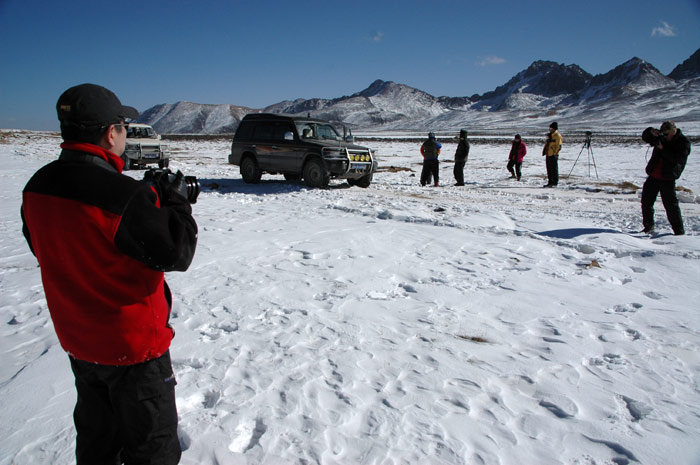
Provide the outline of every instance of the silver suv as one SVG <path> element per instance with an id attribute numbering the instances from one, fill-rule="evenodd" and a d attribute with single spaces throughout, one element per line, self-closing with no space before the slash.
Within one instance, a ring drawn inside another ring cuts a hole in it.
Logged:
<path id="1" fill-rule="evenodd" d="M 139 123 L 130 123 L 127 133 L 126 145 L 124 153 L 122 157 L 125 162 L 124 170 L 139 168 L 143 168 L 148 164 L 153 163 L 157 163 L 160 168 L 168 167 L 169 163 L 170 153 L 169 146 L 161 142 L 161 136 L 157 134 L 151 126 Z"/>

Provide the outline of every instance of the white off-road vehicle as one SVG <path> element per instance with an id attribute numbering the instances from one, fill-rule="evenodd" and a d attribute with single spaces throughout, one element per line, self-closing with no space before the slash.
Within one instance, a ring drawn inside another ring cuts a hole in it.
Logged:
<path id="1" fill-rule="evenodd" d="M 170 153 L 169 146 L 161 142 L 161 136 L 157 134 L 151 126 L 139 123 L 130 123 L 127 133 L 126 145 L 124 153 L 122 157 L 125 162 L 124 170 L 139 168 L 143 168 L 148 164 L 153 163 L 157 163 L 160 168 L 166 168 L 169 164 Z"/>

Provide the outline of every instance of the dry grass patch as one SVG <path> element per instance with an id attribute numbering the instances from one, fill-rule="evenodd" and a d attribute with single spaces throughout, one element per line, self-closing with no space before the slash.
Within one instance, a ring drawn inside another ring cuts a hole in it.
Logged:
<path id="1" fill-rule="evenodd" d="M 406 167 L 388 166 L 383 166 L 381 164 L 377 170 L 377 172 L 388 172 L 393 173 L 406 171 L 410 172 L 414 172 L 414 170 L 410 168 Z"/>
<path id="2" fill-rule="evenodd" d="M 474 336 L 459 334 L 457 334 L 456 337 L 463 340 L 476 343 L 489 343 L 489 341 L 483 337 L 479 336 Z"/>

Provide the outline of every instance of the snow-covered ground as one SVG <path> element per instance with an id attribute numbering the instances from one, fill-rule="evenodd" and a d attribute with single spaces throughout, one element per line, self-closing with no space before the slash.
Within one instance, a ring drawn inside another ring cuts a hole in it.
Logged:
<path id="1" fill-rule="evenodd" d="M 558 189 L 542 189 L 545 171 L 540 142 L 529 139 L 521 183 L 506 178 L 507 145 L 473 145 L 465 172 L 467 187 L 452 187 L 453 141 L 444 141 L 440 188 L 419 187 L 420 157 L 416 143 L 384 141 L 368 143 L 377 150 L 383 168 L 369 189 L 352 188 L 336 180 L 328 190 L 314 190 L 267 175 L 259 185 L 244 185 L 236 167 L 226 164 L 228 141 L 176 141 L 171 167 L 199 177 L 204 189 L 193 211 L 200 227 L 198 251 L 189 271 L 167 275 L 175 296 L 173 323 L 177 333 L 171 349 L 176 375 L 183 465 L 288 464 L 437 464 L 698 465 L 700 459 L 700 148 L 696 144 L 679 184 L 687 236 L 672 236 L 659 199 L 657 206 L 658 237 L 642 237 L 639 199 L 648 149 L 640 144 L 593 146 L 596 168 L 584 150 L 570 178 L 566 178 L 582 147 L 566 144 L 560 162 L 562 180 Z M 75 397 L 69 363 L 53 332 L 36 262 L 22 238 L 19 212 L 22 188 L 34 171 L 58 155 L 59 138 L 50 134 L 14 132 L 0 140 L 0 316 L 2 321 L 0 380 L 0 465 L 73 464 L 74 434 L 71 415 Z"/>

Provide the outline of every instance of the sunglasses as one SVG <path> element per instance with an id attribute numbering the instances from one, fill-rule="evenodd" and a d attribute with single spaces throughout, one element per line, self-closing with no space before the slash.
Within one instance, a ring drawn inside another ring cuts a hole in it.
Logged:
<path id="1" fill-rule="evenodd" d="M 122 122 L 124 123 L 112 123 L 100 126 L 100 130 L 104 130 L 108 128 L 109 126 L 113 126 L 117 127 L 119 126 L 123 127 L 127 130 L 129 129 L 130 123 Z"/>

